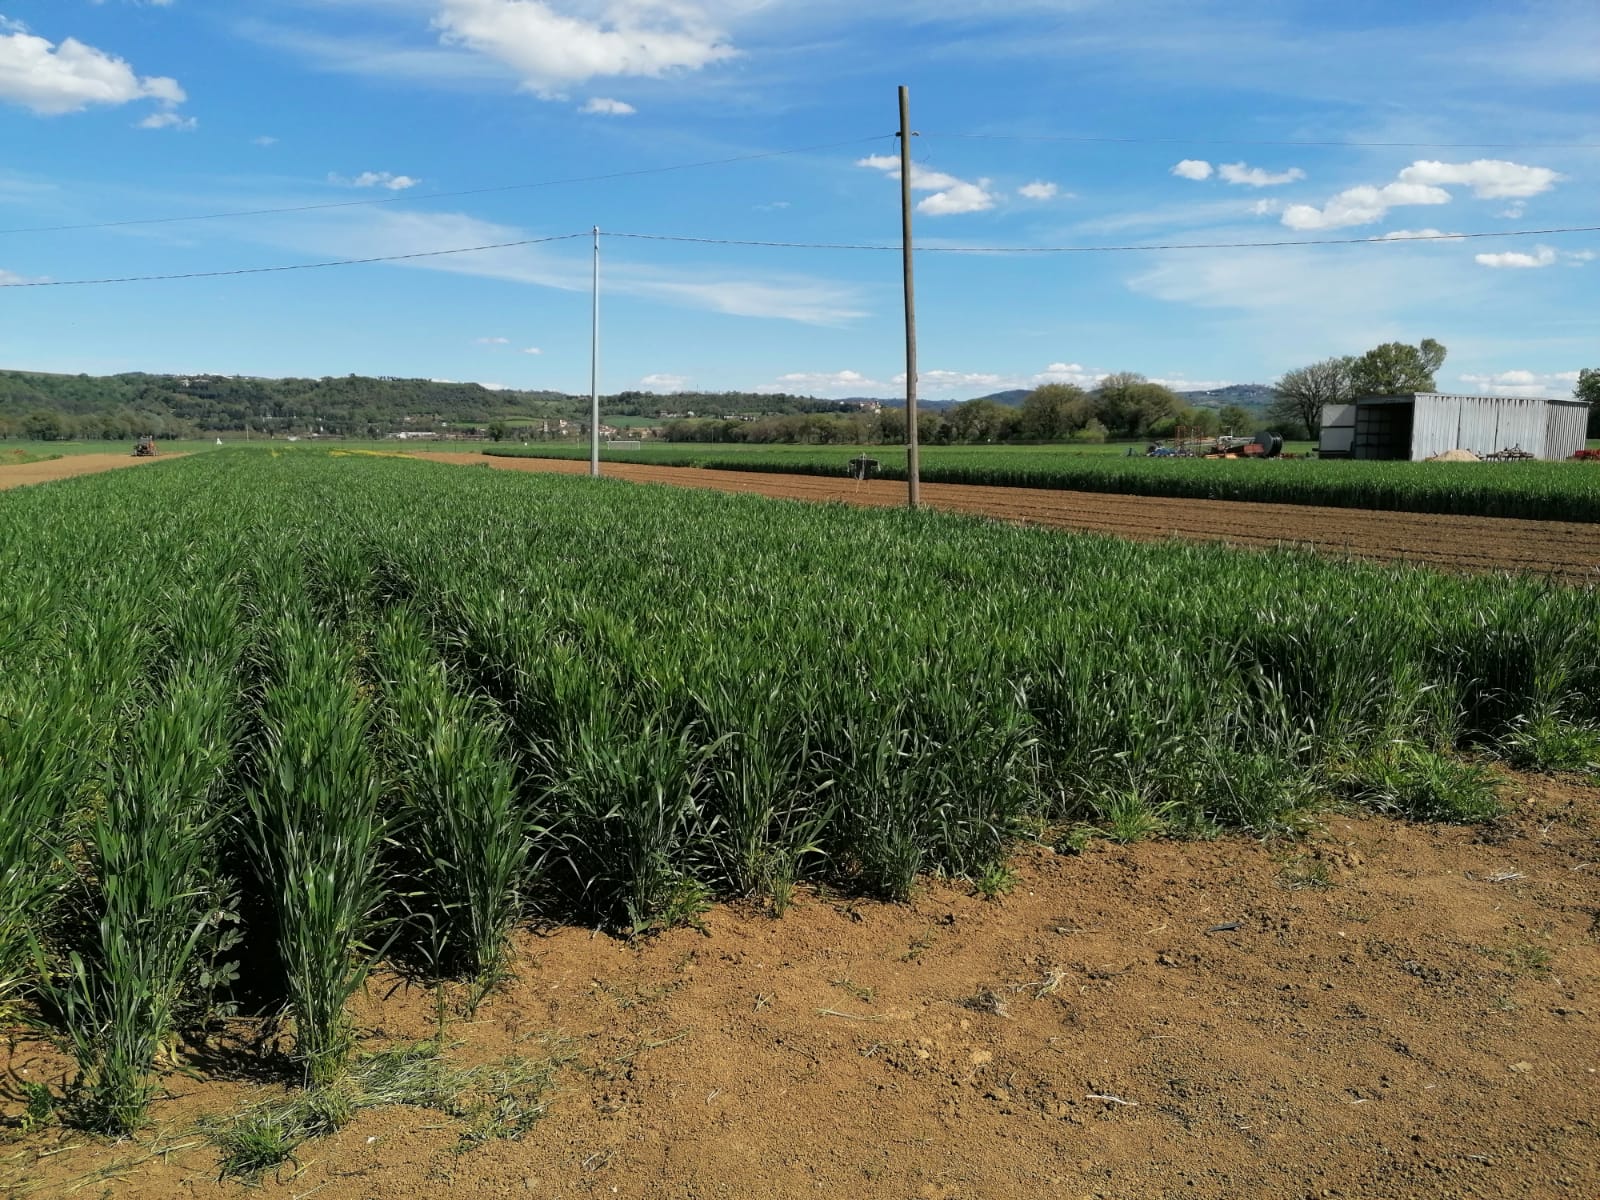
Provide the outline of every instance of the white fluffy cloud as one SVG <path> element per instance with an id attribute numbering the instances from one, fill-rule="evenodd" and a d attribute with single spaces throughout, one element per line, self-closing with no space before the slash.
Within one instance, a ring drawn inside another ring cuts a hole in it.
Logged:
<path id="1" fill-rule="evenodd" d="M 1448 163 L 1421 159 L 1399 172 L 1398 179 L 1403 183 L 1430 185 L 1469 185 L 1477 197 L 1515 199 L 1532 197 L 1546 192 L 1564 177 L 1552 169 L 1518 164 L 1510 161 L 1481 159 L 1468 163 Z"/>
<path id="2" fill-rule="evenodd" d="M 672 392 L 681 391 L 690 381 L 689 377 L 682 375 L 667 373 L 653 373 L 645 376 L 639 381 L 639 386 L 645 390 L 657 392 Z"/>
<path id="3" fill-rule="evenodd" d="M 1545 396 L 1566 397 L 1571 395 L 1579 375 L 1577 371 L 1546 373 L 1538 373 L 1526 370 L 1509 370 L 1491 374 L 1461 374 L 1458 380 L 1480 391 L 1498 395 L 1519 396 Z"/>
<path id="4" fill-rule="evenodd" d="M 1335 195 L 1322 208 L 1301 204 L 1287 206 L 1282 217 L 1282 224 L 1297 230 L 1325 230 L 1372 223 L 1382 219 L 1392 207 L 1445 204 L 1450 202 L 1450 194 L 1439 187 L 1413 183 L 1395 182 L 1379 187 L 1365 185 L 1347 189 Z"/>
<path id="5" fill-rule="evenodd" d="M 1212 164 L 1204 160 L 1185 159 L 1172 166 L 1170 173 L 1181 178 L 1198 181 L 1202 181 L 1210 178 L 1214 172 Z"/>
<path id="6" fill-rule="evenodd" d="M 522 349 L 521 353 L 528 355 L 542 355 L 543 351 L 540 347 L 526 347 Z"/>
<path id="7" fill-rule="evenodd" d="M 497 346 L 509 344 L 509 339 L 505 337 L 495 336 L 486 336 L 475 339 L 475 344 L 486 346 Z"/>
<path id="8" fill-rule="evenodd" d="M 175 79 L 157 76 L 139 77 L 127 62 L 68 36 L 58 45 L 30 33 L 16 21 L 0 24 L 0 44 L 0 100 L 17 103 L 41 115 L 59 115 L 80 111 L 94 104 L 118 105 L 141 99 L 152 99 L 170 107 L 185 102 L 186 95 Z"/>
<path id="9" fill-rule="evenodd" d="M 396 175 L 387 171 L 381 172 L 366 171 L 354 177 L 348 178 L 332 173 L 328 176 L 329 182 L 342 186 L 361 188 L 370 188 L 379 187 L 393 191 L 401 191 L 416 186 L 422 180 L 405 175 Z"/>
<path id="10" fill-rule="evenodd" d="M 706 9 L 694 0 L 614 0 L 606 5 L 587 0 L 442 0 L 434 24 L 445 44 L 470 49 L 509 66 L 521 76 L 525 88 L 547 98 L 559 95 L 562 89 L 598 77 L 658 77 L 674 71 L 694 71 L 738 54 Z"/>
<path id="11" fill-rule="evenodd" d="M 581 107 L 580 111 L 585 114 L 622 116 L 635 114 L 637 110 L 634 106 L 623 101 L 610 98 L 592 97 Z"/>
<path id="12" fill-rule="evenodd" d="M 1035 181 L 1027 184 L 1018 189 L 1018 194 L 1024 198 L 1042 201 L 1056 198 L 1060 193 L 1059 186 L 1053 182 L 1043 181 Z"/>
<path id="13" fill-rule="evenodd" d="M 1475 261 L 1483 266 L 1499 269 L 1536 269 L 1550 266 L 1558 261 L 1557 252 L 1550 246 L 1538 245 L 1532 254 L 1512 251 L 1495 253 L 1483 253 L 1475 256 Z"/>
<path id="14" fill-rule="evenodd" d="M 1341 191 L 1320 208 L 1303 204 L 1289 206 L 1283 213 L 1282 224 L 1298 230 L 1332 229 L 1377 222 L 1393 207 L 1450 203 L 1451 197 L 1445 186 L 1467 186 L 1479 198 L 1526 198 L 1547 191 L 1565 177 L 1548 168 L 1531 166 L 1500 160 L 1478 160 L 1467 163 L 1448 163 L 1420 159 L 1399 172 L 1395 181 L 1381 186 L 1364 185 Z M 1516 204 L 1499 215 L 1520 216 L 1523 208 Z"/>
<path id="15" fill-rule="evenodd" d="M 1259 188 L 1281 185 L 1301 180 L 1306 177 L 1305 172 L 1296 166 L 1283 171 L 1274 173 L 1259 167 L 1251 167 L 1242 162 L 1219 165 L 1217 169 L 1221 179 L 1230 184 L 1241 185 Z"/>
<path id="16" fill-rule="evenodd" d="M 975 184 L 943 172 L 928 170 L 913 163 L 911 189 L 933 193 L 917 203 L 916 210 L 930 216 L 942 216 L 985 211 L 993 208 L 997 200 L 989 179 L 979 179 Z M 874 155 L 857 160 L 857 165 L 882 171 L 891 179 L 900 180 L 900 160 L 898 156 Z"/>

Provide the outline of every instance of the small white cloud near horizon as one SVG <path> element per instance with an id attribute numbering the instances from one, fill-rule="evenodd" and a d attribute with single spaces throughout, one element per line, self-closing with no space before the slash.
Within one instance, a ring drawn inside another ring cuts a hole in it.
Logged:
<path id="1" fill-rule="evenodd" d="M 1018 189 L 1018 194 L 1024 198 L 1041 201 L 1053 199 L 1060 195 L 1059 186 L 1053 182 L 1039 180 L 1028 183 Z"/>
<path id="2" fill-rule="evenodd" d="M 1494 269 L 1538 269 L 1550 266 L 1557 262 L 1559 257 L 1554 248 L 1543 245 L 1537 245 L 1532 254 L 1513 251 L 1477 254 L 1474 259 L 1478 264 Z"/>
<path id="3" fill-rule="evenodd" d="M 521 350 L 521 353 L 528 355 L 542 355 L 542 348 L 538 347 L 526 347 Z"/>
<path id="4" fill-rule="evenodd" d="M 1185 159 L 1174 165 L 1170 170 L 1171 175 L 1194 181 L 1201 181 L 1209 179 L 1214 174 L 1214 169 L 1211 163 L 1205 160 Z"/>
<path id="5" fill-rule="evenodd" d="M 691 380 L 687 376 L 669 373 L 652 373 L 640 378 L 638 386 L 645 390 L 655 392 L 673 392 L 682 391 Z"/>
<path id="6" fill-rule="evenodd" d="M 509 339 L 505 337 L 493 336 L 478 337 L 474 340 L 474 344 L 488 346 L 506 345 L 509 344 Z"/>
<path id="7" fill-rule="evenodd" d="M 1550 396 L 1561 398 L 1570 397 L 1579 377 L 1579 371 L 1541 373 L 1525 370 L 1508 370 L 1489 374 L 1464 373 L 1458 376 L 1458 380 L 1489 394 L 1527 397 Z"/>
<path id="8" fill-rule="evenodd" d="M 336 173 L 331 173 L 327 176 L 329 182 L 340 186 L 362 188 L 380 187 L 392 191 L 406 190 L 421 183 L 421 179 L 403 175 L 397 175 L 386 171 L 380 172 L 366 171 L 352 178 L 342 176 Z"/>
<path id="9" fill-rule="evenodd" d="M 590 97 L 579 110 L 582 114 L 595 115 L 602 115 L 623 116 L 636 114 L 637 110 L 633 105 L 616 99 L 600 97 Z"/>
<path id="10" fill-rule="evenodd" d="M 188 97 L 176 80 L 165 76 L 138 76 L 127 61 L 67 36 L 58 44 L 30 33 L 22 22 L 0 18 L 0 101 L 14 102 L 41 116 L 56 116 L 79 112 L 93 105 L 118 105 L 149 98 L 168 108 L 184 103 Z"/>
<path id="11" fill-rule="evenodd" d="M 881 381 L 877 381 L 854 370 L 846 369 L 833 372 L 792 372 L 778 376 L 773 383 L 759 386 L 753 390 L 759 393 L 814 394 L 824 392 L 857 396 L 868 396 L 887 393 L 892 384 Z"/>
<path id="12" fill-rule="evenodd" d="M 1278 186 L 1306 179 L 1306 171 L 1297 167 L 1274 173 L 1259 167 L 1251 167 L 1242 162 L 1219 165 L 1217 169 L 1220 178 L 1229 184 L 1248 186 L 1257 188 Z"/>
<path id="13" fill-rule="evenodd" d="M 192 132 L 198 128 L 198 119 L 191 116 L 186 117 L 171 110 L 164 110 L 148 115 L 136 123 L 136 127 L 149 130 L 172 129 L 183 132 Z"/>
<path id="14" fill-rule="evenodd" d="M 917 203 L 916 210 L 930 216 L 944 216 L 986 211 L 994 207 L 998 197 L 990 190 L 991 180 L 983 178 L 973 183 L 945 173 L 926 169 L 913 163 L 911 189 L 933 193 Z M 882 171 L 887 177 L 896 181 L 900 180 L 900 160 L 898 156 L 874 155 L 857 160 L 856 165 Z"/>

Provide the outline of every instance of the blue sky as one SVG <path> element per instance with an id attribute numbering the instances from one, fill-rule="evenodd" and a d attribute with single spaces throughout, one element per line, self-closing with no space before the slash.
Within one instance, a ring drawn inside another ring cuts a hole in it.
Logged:
<path id="1" fill-rule="evenodd" d="M 1436 337 L 1451 348 L 1439 385 L 1450 390 L 1567 394 L 1578 369 L 1600 363 L 1600 233 L 1401 243 L 1374 239 L 1402 232 L 1467 233 L 1600 225 L 1600 5 L 1588 0 L 803 0 L 0 0 L 0 231 L 0 283 L 208 271 L 431 251 L 602 230 L 772 242 L 894 243 L 899 233 L 895 85 L 912 88 L 918 240 L 923 247 L 1108 246 L 1358 238 L 1350 245 L 1022 255 L 925 253 L 917 259 L 922 394 L 941 399 L 1132 369 L 1184 388 L 1269 380 L 1297 365 L 1390 340 Z M 92 373 L 135 370 L 271 375 L 388 374 L 587 391 L 590 246 L 582 239 L 385 264 L 183 281 L 0 290 L 0 366 Z M 904 380 L 898 253 L 606 240 L 602 388 L 785 389 L 822 395 L 896 394 Z M 300 212 L 44 232 L 16 230 L 375 200 Z M 657 169 L 801 147 L 827 147 L 715 166 Z M 605 181 L 514 187 L 617 172 L 648 172 Z"/>

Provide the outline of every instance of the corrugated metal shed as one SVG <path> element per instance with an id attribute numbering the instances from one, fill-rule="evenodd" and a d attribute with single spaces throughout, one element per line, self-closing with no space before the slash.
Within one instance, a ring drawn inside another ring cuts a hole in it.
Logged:
<path id="1" fill-rule="evenodd" d="M 1422 460 L 1452 449 L 1467 449 L 1482 457 L 1516 448 L 1542 459 L 1564 459 L 1583 446 L 1588 407 L 1582 401 L 1433 393 L 1392 396 L 1364 396 L 1349 404 L 1324 406 L 1320 453 L 1329 457 Z"/>
<path id="2" fill-rule="evenodd" d="M 1588 417 L 1588 406 L 1584 401 L 1575 400 L 1550 401 L 1545 443 L 1546 457 L 1554 459 L 1569 458 L 1585 446 Z"/>

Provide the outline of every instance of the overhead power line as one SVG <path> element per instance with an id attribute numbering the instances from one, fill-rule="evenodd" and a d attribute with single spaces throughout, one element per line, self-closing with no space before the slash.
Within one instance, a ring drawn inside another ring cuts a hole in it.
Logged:
<path id="1" fill-rule="evenodd" d="M 976 133 L 919 130 L 921 137 L 980 140 L 1093 144 L 1290 147 L 1447 149 L 1510 149 L 1519 150 L 1600 149 L 1600 143 L 1450 142 L 1378 141 L 1292 139 L 1271 140 L 1238 138 L 1134 137 L 1079 135 Z"/>
<path id="2" fill-rule="evenodd" d="M 1019 255 L 1277 248 L 1346 245 L 1376 245 L 1525 237 L 1600 232 L 1600 226 L 1521 230 L 1503 230 L 1463 233 L 1410 235 L 1403 237 L 1365 237 L 1236 242 L 1145 243 L 1118 245 L 1036 246 L 920 246 L 917 254 L 966 254 Z M 480 245 L 398 254 L 275 266 L 85 279 L 0 282 L 0 288 L 36 288 L 179 280 L 274 273 L 404 261 L 558 242 L 590 237 L 593 231 L 574 233 Z M 600 237 L 646 241 L 761 248 L 842 251 L 901 252 L 900 244 L 868 243 L 781 242 L 628 232 L 601 232 Z"/>
<path id="3" fill-rule="evenodd" d="M 288 214 L 347 208 L 379 206 L 419 201 L 464 197 L 622 179 L 734 164 L 890 140 L 893 135 L 881 135 L 786 149 L 760 152 L 722 158 L 588 175 L 449 191 L 398 194 L 387 197 L 215 212 L 201 214 L 128 219 L 100 222 L 0 229 L 0 235 L 89 230 L 202 221 L 241 217 Z"/>
<path id="4" fill-rule="evenodd" d="M 0 288 L 36 288 L 193 279 L 286 272 L 403 261 L 563 241 L 590 236 L 587 232 L 574 233 L 475 246 L 390 255 L 275 266 L 193 272 L 70 280 L 46 280 L 0 283 Z"/>
<path id="5" fill-rule="evenodd" d="M 1343 238 L 1299 239 L 1241 242 L 1148 243 L 1117 245 L 1026 246 L 919 246 L 916 253 L 1009 254 L 1054 254 L 1297 247 L 1332 245 L 1381 244 L 1541 236 L 1569 233 L 1600 232 L 1600 226 L 1521 230 L 1503 230 L 1463 233 L 1413 234 L 1401 237 L 1372 236 Z M 606 232 L 605 237 L 715 245 L 853 251 L 860 250 L 897 251 L 902 248 L 897 244 L 813 243 L 744 240 L 657 234 Z"/>

